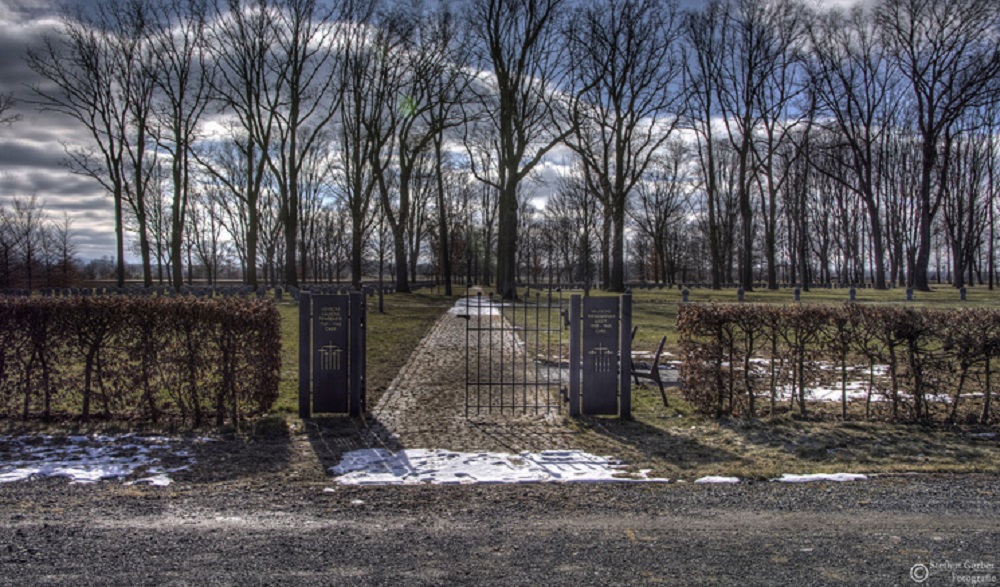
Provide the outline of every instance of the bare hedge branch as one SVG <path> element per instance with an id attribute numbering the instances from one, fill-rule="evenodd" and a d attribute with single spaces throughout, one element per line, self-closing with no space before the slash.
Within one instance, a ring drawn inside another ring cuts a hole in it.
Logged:
<path id="1" fill-rule="evenodd" d="M 79 417 L 86 420 L 97 414 L 106 419 L 180 420 L 198 427 L 211 418 L 218 426 L 227 422 L 237 425 L 245 418 L 266 412 L 277 399 L 280 373 L 280 318 L 273 301 L 226 298 L 111 297 L 35 298 L 0 297 L 0 417 Z"/>
<path id="2" fill-rule="evenodd" d="M 992 381 L 992 361 L 1000 355 L 1000 309 L 961 309 L 949 310 L 849 303 L 842 306 L 805 305 L 783 306 L 744 304 L 684 304 L 679 309 L 677 323 L 682 353 L 681 377 L 682 393 L 704 413 L 716 416 L 757 416 L 776 412 L 779 399 L 806 417 L 812 390 L 818 387 L 839 389 L 842 418 L 848 418 L 848 404 L 861 398 L 849 396 L 848 385 L 864 386 L 864 417 L 907 421 L 990 422 L 996 420 Z M 758 400 L 770 399 L 763 407 Z"/>

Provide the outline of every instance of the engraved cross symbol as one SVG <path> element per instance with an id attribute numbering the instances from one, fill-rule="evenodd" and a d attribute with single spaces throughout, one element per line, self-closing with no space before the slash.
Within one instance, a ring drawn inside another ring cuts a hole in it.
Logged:
<path id="1" fill-rule="evenodd" d="M 612 357 L 614 356 L 614 352 L 603 345 L 594 348 L 588 353 L 594 356 L 593 370 L 596 372 L 610 372 L 611 370 Z"/>
<path id="2" fill-rule="evenodd" d="M 342 350 L 336 345 L 325 345 L 319 349 L 320 365 L 320 370 L 341 370 L 341 360 Z"/>

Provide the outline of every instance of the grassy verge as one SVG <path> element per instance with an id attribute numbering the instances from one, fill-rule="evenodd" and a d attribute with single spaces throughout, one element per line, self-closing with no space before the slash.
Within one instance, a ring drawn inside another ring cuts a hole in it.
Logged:
<path id="1" fill-rule="evenodd" d="M 655 387 L 633 388 L 634 421 L 621 421 L 613 418 L 587 417 L 571 423 L 583 448 L 599 454 L 612 454 L 637 469 L 650 469 L 658 476 L 689 481 L 708 475 L 736 476 L 745 479 L 773 479 L 784 473 L 801 474 L 841 472 L 899 474 L 914 472 L 970 473 L 975 472 L 1000 473 L 1000 443 L 995 435 L 997 428 L 926 426 L 870 422 L 861 420 L 837 421 L 832 414 L 806 420 L 787 413 L 756 420 L 716 420 L 699 415 L 672 389 L 668 391 L 670 406 L 665 408 Z M 816 413 L 826 408 L 820 405 L 812 405 Z"/>

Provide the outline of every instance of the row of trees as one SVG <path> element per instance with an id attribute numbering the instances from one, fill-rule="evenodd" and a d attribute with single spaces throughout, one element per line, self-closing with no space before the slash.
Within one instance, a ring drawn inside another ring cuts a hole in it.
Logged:
<path id="1" fill-rule="evenodd" d="M 176 285 L 197 256 L 207 268 L 222 247 L 231 247 L 249 282 L 337 278 L 346 271 L 359 283 L 368 258 L 393 267 L 398 291 L 406 291 L 423 251 L 430 251 L 447 285 L 456 273 L 483 276 L 509 298 L 519 277 L 595 281 L 620 291 L 630 276 L 661 281 L 691 278 L 703 270 L 714 288 L 731 281 L 752 289 L 754 282 L 866 280 L 881 288 L 897 280 L 927 289 L 934 246 L 946 243 L 952 278 L 960 281 L 986 265 L 992 281 L 1000 79 L 1000 6 L 977 0 L 884 0 L 845 11 L 810 10 L 800 0 L 713 0 L 700 10 L 685 13 L 669 0 L 471 0 L 467 3 L 354 0 L 325 4 L 317 0 L 116 0 L 64 16 L 58 34 L 28 52 L 28 63 L 46 82 L 33 87 L 33 104 L 76 118 L 94 140 L 67 149 L 74 170 L 100 181 L 115 199 L 119 281 L 124 278 L 124 234 L 134 232 L 147 284 L 162 266 Z M 536 181 L 559 149 L 572 161 L 555 186 Z M 541 187 L 551 194 L 543 206 L 532 205 Z"/>
<path id="2" fill-rule="evenodd" d="M 0 202 L 0 288 L 23 287 L 65 287 L 75 282 L 80 275 L 76 257 L 77 246 L 73 238 L 72 219 L 65 213 L 57 219 L 51 217 L 41 200 L 34 196 L 27 198 L 14 198 L 7 204 Z"/>

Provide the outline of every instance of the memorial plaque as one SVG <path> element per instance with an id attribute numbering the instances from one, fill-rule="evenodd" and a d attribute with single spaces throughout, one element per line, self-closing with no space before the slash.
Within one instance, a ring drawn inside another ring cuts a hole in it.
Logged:
<path id="1" fill-rule="evenodd" d="M 313 297 L 313 343 L 312 347 L 313 395 L 313 411 L 318 412 L 331 412 L 342 413 L 348 411 L 349 384 L 348 373 L 349 313 L 349 296 L 326 296 L 318 295 Z"/>
<path id="2" fill-rule="evenodd" d="M 614 415 L 618 413 L 618 384 L 619 332 L 619 299 L 615 297 L 588 297 L 583 300 L 583 334 L 582 357 L 583 371 L 582 410 L 585 415 Z"/>

